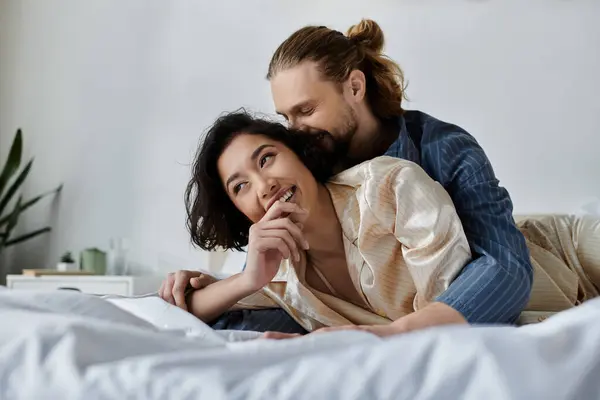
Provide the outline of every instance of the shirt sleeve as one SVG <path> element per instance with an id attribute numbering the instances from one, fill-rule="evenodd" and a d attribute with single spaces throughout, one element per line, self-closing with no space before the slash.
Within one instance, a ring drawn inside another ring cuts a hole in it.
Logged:
<path id="1" fill-rule="evenodd" d="M 435 297 L 443 293 L 471 258 L 471 252 L 459 218 L 449 195 L 440 184 L 431 179 L 421 167 L 414 163 L 389 157 L 382 157 L 372 161 L 369 166 L 371 175 L 367 180 L 367 189 L 366 198 L 373 213 L 386 231 L 391 231 L 401 245 L 403 260 L 415 284 L 416 294 L 413 304 L 416 311 L 435 301 Z"/>
<path id="2" fill-rule="evenodd" d="M 447 175 L 445 186 L 451 197 L 461 220 L 473 254 L 473 259 L 444 293 L 436 299 L 458 310 L 470 323 L 513 323 L 528 303 L 532 288 L 533 270 L 524 236 L 517 227 L 512 215 L 513 209 L 511 200 L 507 190 L 500 186 L 489 160 L 474 138 L 463 132 L 446 132 L 440 144 L 432 147 L 431 159 L 438 160 L 435 166 L 438 171 L 432 171 L 439 176 Z"/>

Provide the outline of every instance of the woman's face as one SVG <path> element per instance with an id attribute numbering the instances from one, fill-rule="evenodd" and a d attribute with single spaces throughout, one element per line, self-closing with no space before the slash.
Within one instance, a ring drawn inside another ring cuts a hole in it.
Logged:
<path id="1" fill-rule="evenodd" d="M 227 193 L 236 207 L 254 223 L 258 222 L 265 214 L 268 209 L 278 200 L 292 202 L 309 211 L 316 205 L 318 193 L 318 184 L 312 174 L 293 151 L 280 142 L 274 140 L 262 135 L 252 134 L 238 134 L 220 156 L 217 165 L 221 180 Z"/>

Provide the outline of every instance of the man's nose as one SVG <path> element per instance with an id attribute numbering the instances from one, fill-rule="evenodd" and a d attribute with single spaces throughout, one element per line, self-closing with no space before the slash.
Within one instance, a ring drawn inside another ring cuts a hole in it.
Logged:
<path id="1" fill-rule="evenodd" d="M 296 118 L 294 119 L 290 119 L 289 123 L 289 127 L 293 129 L 302 131 L 306 132 L 309 131 L 310 128 L 305 124 L 300 121 Z"/>

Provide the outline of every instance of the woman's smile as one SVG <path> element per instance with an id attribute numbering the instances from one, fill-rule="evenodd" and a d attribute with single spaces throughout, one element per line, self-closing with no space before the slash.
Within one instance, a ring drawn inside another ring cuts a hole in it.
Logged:
<path id="1" fill-rule="evenodd" d="M 295 202 L 297 190 L 297 186 L 293 185 L 286 189 L 279 192 L 270 200 L 265 210 L 268 211 L 277 201 L 288 202 Z"/>

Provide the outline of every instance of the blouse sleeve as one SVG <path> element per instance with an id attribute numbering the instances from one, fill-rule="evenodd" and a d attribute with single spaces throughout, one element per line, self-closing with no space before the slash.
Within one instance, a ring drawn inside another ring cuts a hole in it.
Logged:
<path id="1" fill-rule="evenodd" d="M 434 301 L 436 297 L 443 293 L 471 258 L 470 248 L 460 220 L 450 197 L 444 188 L 437 182 L 430 178 L 420 166 L 409 161 L 388 157 L 379 157 L 370 165 L 365 194 L 370 208 L 385 230 L 391 231 L 401 245 L 404 261 L 414 282 L 417 292 L 414 302 L 415 311 Z"/>

